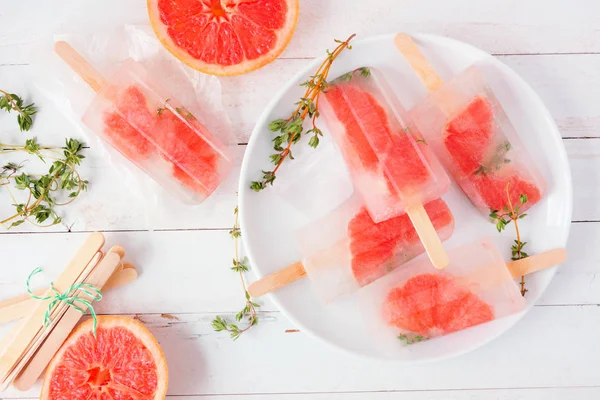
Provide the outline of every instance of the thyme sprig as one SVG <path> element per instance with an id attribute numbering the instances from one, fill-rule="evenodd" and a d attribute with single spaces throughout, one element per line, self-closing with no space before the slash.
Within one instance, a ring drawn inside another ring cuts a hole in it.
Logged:
<path id="1" fill-rule="evenodd" d="M 430 339 L 421 335 L 409 335 L 400 333 L 397 337 L 405 346 L 425 341 L 429 340 Z"/>
<path id="2" fill-rule="evenodd" d="M 504 141 L 496 146 L 494 153 L 487 164 L 478 166 L 480 167 L 475 171 L 475 174 L 485 174 L 492 173 L 501 169 L 503 165 L 511 162 L 507 155 L 513 147 L 509 141 Z"/>
<path id="3" fill-rule="evenodd" d="M 81 178 L 78 168 L 85 157 L 81 154 L 84 148 L 84 143 L 74 139 L 66 139 L 64 147 L 41 146 L 35 137 L 26 140 L 25 145 L 13 145 L 0 143 L 0 154 L 23 152 L 37 157 L 42 161 L 50 165 L 47 173 L 43 175 L 35 175 L 23 172 L 24 162 L 18 164 L 10 162 L 0 168 L 0 188 L 4 187 L 12 198 L 15 212 L 12 216 L 2 219 L 0 223 L 4 225 L 9 229 L 20 225 L 27 221 L 39 227 L 47 227 L 61 223 L 62 219 L 56 211 L 56 207 L 64 206 L 72 202 L 83 191 L 87 189 L 88 181 Z M 28 192 L 26 202 L 19 202 L 10 187 L 17 190 Z M 61 203 L 56 199 L 65 195 L 69 199 Z"/>
<path id="4" fill-rule="evenodd" d="M 529 257 L 529 254 L 523 250 L 527 243 L 522 241 L 518 223 L 518 221 L 526 217 L 527 213 L 521 213 L 520 208 L 527 203 L 528 199 L 527 195 L 520 193 L 519 200 L 520 205 L 513 206 L 510 194 L 510 182 L 507 182 L 506 190 L 508 201 L 508 206 L 505 206 L 503 212 L 500 212 L 491 208 L 489 216 L 495 222 L 498 232 L 502 232 L 512 221 L 514 223 L 516 234 L 516 238 L 511 248 L 511 259 L 514 261 Z M 525 287 L 525 277 L 521 275 L 520 286 L 521 295 L 524 296 L 529 291 Z"/>
<path id="5" fill-rule="evenodd" d="M 17 112 L 17 120 L 21 131 L 28 131 L 31 127 L 33 123 L 33 115 L 37 113 L 37 109 L 33 103 L 25 105 L 23 99 L 19 96 L 0 89 L 0 108 L 8 112 L 15 111 Z"/>
<path id="6" fill-rule="evenodd" d="M 247 258 L 240 259 L 239 254 L 239 240 L 241 237 L 241 231 L 239 225 L 239 217 L 238 206 L 234 210 L 235 220 L 233 228 L 229 232 L 230 236 L 234 239 L 235 256 L 233 259 L 233 265 L 230 269 L 239 274 L 240 279 L 246 302 L 244 308 L 236 314 L 235 318 L 236 322 L 231 322 L 218 315 L 212 322 L 213 329 L 217 332 L 227 331 L 233 340 L 237 340 L 240 336 L 258 323 L 257 309 L 260 305 L 252 301 L 245 282 L 243 274 L 249 270 Z M 241 329 L 237 323 L 246 320 L 246 326 Z"/>
<path id="7" fill-rule="evenodd" d="M 295 159 L 290 148 L 301 140 L 304 129 L 303 125 L 306 119 L 310 119 L 311 127 L 304 134 L 311 135 L 308 145 L 316 149 L 320 142 L 320 138 L 323 134 L 316 122 L 319 115 L 319 97 L 328 87 L 327 77 L 334 61 L 344 49 L 351 49 L 350 41 L 354 38 L 354 33 L 344 41 L 334 40 L 339 45 L 332 51 L 327 50 L 327 57 L 314 74 L 306 81 L 299 85 L 306 88 L 305 93 L 296 104 L 295 109 L 287 119 L 276 119 L 269 124 L 269 129 L 280 134 L 273 139 L 273 149 L 277 152 L 270 155 L 270 162 L 276 166 L 271 170 L 267 171 L 263 170 L 261 180 L 251 182 L 250 188 L 258 192 L 273 184 L 276 178 L 276 173 L 286 159 Z"/>

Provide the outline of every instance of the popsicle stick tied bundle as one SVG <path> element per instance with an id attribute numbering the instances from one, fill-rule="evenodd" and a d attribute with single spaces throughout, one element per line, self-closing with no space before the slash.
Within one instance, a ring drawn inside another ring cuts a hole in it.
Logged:
<path id="1" fill-rule="evenodd" d="M 28 289 L 30 298 L 22 296 L 0 303 L 0 316 L 4 322 L 23 318 L 0 343 L 0 389 L 4 390 L 12 383 L 18 390 L 28 390 L 35 383 L 58 350 L 86 311 L 90 311 L 94 320 L 94 333 L 96 316 L 93 310 L 93 302 L 102 299 L 101 291 L 131 283 L 137 276 L 136 268 L 131 264 L 125 264 L 121 261 L 126 251 L 120 246 L 113 246 L 105 255 L 102 251 L 104 236 L 98 232 L 89 237 L 63 272 L 52 284 L 49 289 L 34 292 Z M 29 288 L 29 281 L 40 269 L 35 269 L 27 283 Z"/>

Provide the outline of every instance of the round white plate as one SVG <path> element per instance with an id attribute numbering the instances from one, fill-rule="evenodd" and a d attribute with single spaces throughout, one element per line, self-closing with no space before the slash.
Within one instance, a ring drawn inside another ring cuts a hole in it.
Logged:
<path id="1" fill-rule="evenodd" d="M 250 182 L 262 178 L 261 170 L 272 170 L 268 156 L 273 153 L 271 140 L 274 136 L 268 129 L 269 121 L 288 117 L 305 90 L 297 85 L 306 80 L 324 59 L 317 59 L 290 81 L 264 110 L 252 134 L 242 166 L 239 193 L 242 232 L 249 260 L 255 274 L 262 277 L 302 258 L 296 246 L 295 233 L 298 228 L 333 209 L 353 192 L 344 165 L 334 145 L 329 141 L 327 129 L 320 147 L 313 151 L 304 141 L 294 146 L 296 160 L 287 160 L 280 171 L 274 185 L 258 193 L 249 188 Z M 520 225 L 530 254 L 566 245 L 571 218 L 572 196 L 570 170 L 559 132 L 550 114 L 533 90 L 510 68 L 483 51 L 452 39 L 427 34 L 414 34 L 415 41 L 443 79 L 447 81 L 474 62 L 478 63 L 533 159 L 540 167 L 548 183 L 548 192 L 542 202 L 534 206 Z M 380 358 L 392 357 L 380 353 L 368 331 L 363 325 L 352 296 L 333 305 L 323 307 L 307 278 L 271 294 L 272 299 L 299 329 L 337 347 L 359 355 Z M 357 41 L 334 62 L 329 79 L 362 66 L 376 67 L 381 70 L 405 107 L 409 109 L 424 99 L 427 93 L 394 46 L 392 34 Z M 526 312 L 433 340 L 423 351 L 417 346 L 397 361 L 410 362 L 438 360 L 462 354 L 481 346 L 511 328 Z M 469 203 L 455 185 L 445 197 L 456 219 L 455 233 L 445 246 L 453 247 L 483 236 L 490 236 L 509 259 L 514 232 L 512 224 L 500 235 L 493 225 Z M 529 310 L 546 289 L 556 270 L 552 268 L 527 277 L 527 302 Z"/>

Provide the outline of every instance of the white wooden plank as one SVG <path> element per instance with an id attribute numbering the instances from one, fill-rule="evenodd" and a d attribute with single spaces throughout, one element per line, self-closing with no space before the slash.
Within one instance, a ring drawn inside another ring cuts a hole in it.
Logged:
<path id="1" fill-rule="evenodd" d="M 214 194 L 202 204 L 194 207 L 180 205 L 177 201 L 163 194 L 159 197 L 164 201 L 157 203 L 144 200 L 136 190 L 136 186 L 131 186 L 131 181 L 123 178 L 123 174 L 106 163 L 93 149 L 88 154 L 87 166 L 82 169 L 84 175 L 91 180 L 90 190 L 74 203 L 64 209 L 65 217 L 65 225 L 61 225 L 44 230 L 25 224 L 8 232 L 2 230 L 0 234 L 15 232 L 39 232 L 66 231 L 69 225 L 73 231 L 108 230 L 187 229 L 227 228 L 232 224 L 232 211 L 236 203 L 237 182 L 239 175 L 238 168 Z M 573 180 L 574 194 L 574 206 L 573 221 L 581 221 L 600 220 L 600 204 L 596 201 L 598 194 L 597 186 L 588 183 L 600 180 L 600 140 L 594 139 L 564 140 L 569 157 Z M 0 215 L 10 215 L 12 202 L 5 191 L 0 191 Z M 238 146 L 238 163 L 246 146 Z M 157 188 L 158 193 L 163 189 Z"/>
<path id="2" fill-rule="evenodd" d="M 233 256 L 233 242 L 227 231 L 172 231 L 168 232 L 123 232 L 106 234 L 108 246 L 118 243 L 124 245 L 128 252 L 126 260 L 133 262 L 140 271 L 139 279 L 128 287 L 109 292 L 98 306 L 99 312 L 128 313 L 193 313 L 206 312 L 217 313 L 238 311 L 243 307 L 244 301 L 239 279 L 230 269 Z M 37 266 L 44 268 L 45 274 L 34 282 L 38 287 L 46 284 L 59 273 L 87 234 L 79 233 L 4 235 L 0 241 L 0 254 L 7 254 L 11 256 L 0 261 L 0 301 L 24 293 L 26 276 Z M 570 255 L 568 261 L 560 267 L 550 287 L 538 304 L 543 306 L 558 305 L 600 304 L 600 279 L 595 279 L 600 272 L 600 249 L 586 244 L 600 240 L 600 223 L 574 224 L 567 249 Z M 270 311 L 278 310 L 265 298 L 259 301 L 262 305 L 261 310 Z M 251 272 L 247 277 L 251 281 L 255 278 Z"/>
<path id="3" fill-rule="evenodd" d="M 600 240 L 600 223 L 574 223 L 571 228 L 571 234 L 567 245 L 568 257 L 567 262 L 559 267 L 556 274 L 547 291 L 538 302 L 539 305 L 584 304 L 593 304 L 600 305 L 600 296 L 596 295 L 600 292 L 600 279 L 596 279 L 600 271 L 600 251 L 597 247 L 589 244 Z"/>
<path id="4" fill-rule="evenodd" d="M 451 37 L 471 43 L 487 51 L 497 53 L 541 53 L 596 52 L 600 50 L 600 36 L 597 16 L 600 12 L 600 5 L 595 0 L 580 0 L 576 6 L 571 6 L 560 0 L 532 0 L 525 3 L 518 0 L 490 0 L 476 4 L 463 0 L 428 0 L 395 4 L 388 2 L 367 2 L 356 0 L 332 0 L 325 3 L 321 0 L 301 0 L 301 14 L 296 33 L 283 57 L 312 57 L 323 52 L 326 47 L 331 45 L 334 38 L 343 39 L 353 32 L 362 37 L 403 30 L 428 32 Z M 25 0 L 17 3 L 4 2 L 0 16 L 0 45 L 1 63 L 29 63 L 35 42 L 57 32 L 80 29 L 95 30 L 108 28 L 126 23 L 148 23 L 145 2 L 133 0 L 110 0 L 101 2 L 72 0 L 64 3 L 60 8 L 33 0 Z"/>
<path id="5" fill-rule="evenodd" d="M 598 182 L 600 178 L 600 140 L 596 139 L 590 140 L 570 140 L 564 141 L 566 147 L 571 170 L 574 194 L 573 221 L 579 221 L 600 220 L 600 205 L 598 201 L 599 189 L 595 182 Z"/>
<path id="6" fill-rule="evenodd" d="M 600 100 L 600 78 L 597 73 L 600 68 L 600 55 L 547 55 L 545 56 L 498 56 L 498 59 L 510 66 L 537 92 L 554 117 L 561 132 L 564 137 L 596 137 L 600 135 L 600 112 L 596 105 Z M 277 93 L 286 79 L 290 79 L 309 64 L 310 60 L 279 60 L 254 73 L 245 76 L 222 78 L 223 100 L 238 137 L 247 140 L 251 133 L 258 118 L 267 104 Z M 297 87 L 298 97 L 302 96 L 304 88 Z M 284 79 L 273 79 L 274 75 Z"/>
<path id="7" fill-rule="evenodd" d="M 581 137 L 598 137 L 600 133 L 600 112 L 596 106 L 600 100 L 600 79 L 597 72 L 600 68 L 600 55 L 546 55 L 544 56 L 499 56 L 498 58 L 514 69 L 527 81 L 540 96 L 556 120 L 563 136 L 572 138 Z M 240 142 L 247 142 L 255 124 L 266 105 L 276 94 L 285 81 L 307 66 L 311 60 L 280 59 L 260 70 L 248 75 L 222 78 L 223 94 L 223 103 L 232 122 L 233 129 Z M 23 93 L 34 101 L 41 101 L 28 84 L 31 67 L 22 65 L 0 67 L 0 80 L 4 88 L 19 93 Z M 65 120 L 42 115 L 43 109 L 37 117 L 51 123 L 69 124 Z M 14 119 L 0 116 L 1 126 L 8 130 L 15 125 L 7 124 Z M 298 87 L 298 98 L 302 95 L 303 89 Z"/>
<path id="8" fill-rule="evenodd" d="M 455 359 L 431 364 L 407 366 L 392 363 L 361 359 L 333 349 L 303 333 L 284 333 L 293 326 L 279 313 L 271 313 L 236 343 L 224 334 L 215 333 L 210 325 L 213 314 L 189 314 L 164 317 L 157 315 L 142 315 L 141 319 L 157 337 L 166 355 L 170 371 L 170 385 L 169 394 L 182 396 L 197 395 L 377 391 L 412 391 L 437 390 L 572 387 L 598 386 L 597 360 L 600 355 L 600 348 L 589 345 L 596 342 L 600 321 L 600 307 L 537 307 L 520 323 L 504 335 L 479 350 Z M 6 392 L 6 397 L 35 397 L 38 388 L 26 393 Z"/>
<path id="9" fill-rule="evenodd" d="M 600 388 L 596 387 L 546 388 L 472 390 L 408 391 L 371 392 L 315 393 L 280 394 L 220 395 L 166 396 L 170 400 L 269 400 L 273 399 L 282 400 L 362 400 L 367 397 L 371 400 L 386 400 L 390 399 L 415 400 L 588 400 L 597 399 L 600 394 Z M 11 400 L 14 398 L 4 398 L 4 400 Z"/>
<path id="10" fill-rule="evenodd" d="M 261 394 L 250 397 L 246 395 L 220 396 L 169 396 L 169 400 L 240 400 L 244 399 L 261 400 L 279 399 L 284 400 L 297 400 L 301 399 L 314 400 L 362 400 L 366 398 L 370 400 L 386 400 L 391 399 L 414 400 L 588 400 L 597 399 L 600 394 L 600 388 L 559 388 L 503 389 L 481 390 L 439 391 L 424 391 L 420 392 L 410 391 L 375 392 L 344 393 L 286 394 Z"/>
<path id="11" fill-rule="evenodd" d="M 132 262 L 138 268 L 139 274 L 138 280 L 129 286 L 108 293 L 97 308 L 98 312 L 127 313 L 150 313 L 237 312 L 243 308 L 245 301 L 238 275 L 230 270 L 234 251 L 234 242 L 227 231 L 180 231 L 176 232 L 126 232 L 106 234 L 107 242 L 106 249 L 115 244 L 122 244 L 127 252 L 126 261 Z M 44 276 L 37 278 L 34 283 L 40 287 L 46 285 L 62 271 L 70 258 L 88 234 L 67 234 L 37 235 L 4 235 L 0 241 L 0 254 L 14 255 L 18 260 L 5 259 L 0 261 L 0 300 L 7 299 L 25 292 L 25 281 L 30 272 L 38 266 L 44 269 Z M 275 310 L 274 306 L 264 300 L 262 310 Z"/>

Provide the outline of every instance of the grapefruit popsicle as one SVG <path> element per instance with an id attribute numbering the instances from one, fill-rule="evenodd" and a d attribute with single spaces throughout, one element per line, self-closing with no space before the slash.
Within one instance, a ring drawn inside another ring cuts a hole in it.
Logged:
<path id="1" fill-rule="evenodd" d="M 436 235 L 429 223 L 422 223 L 426 216 L 422 205 L 441 196 L 449 188 L 449 178 L 437 160 L 431 153 L 426 143 L 420 140 L 406 113 L 392 93 L 380 72 L 372 68 L 362 68 L 344 75 L 330 84 L 325 92 L 320 110 L 347 164 L 355 188 L 363 197 L 365 206 L 374 222 L 380 222 L 407 212 L 411 218 L 430 256 L 429 240 Z M 433 259 L 434 266 L 441 268 L 445 265 L 438 265 Z M 438 240 L 435 245 L 441 247 Z"/>
<path id="2" fill-rule="evenodd" d="M 359 298 L 363 312 L 366 326 L 370 326 L 385 350 L 398 349 L 402 344 L 418 342 L 445 335 L 518 313 L 525 308 L 525 300 L 514 277 L 529 273 L 561 263 L 567 258 L 564 249 L 557 249 L 506 264 L 499 251 L 490 239 L 485 238 L 448 251 L 452 263 L 443 271 L 433 270 L 427 260 L 422 258 L 410 262 L 402 268 L 398 269 L 361 291 Z"/>
<path id="3" fill-rule="evenodd" d="M 518 134 L 496 97 L 486 82 L 480 70 L 475 66 L 469 67 L 445 85 L 427 62 L 410 37 L 402 34 L 396 36 L 396 43 L 432 94 L 410 112 L 420 131 L 439 157 L 450 174 L 477 208 L 487 215 L 493 210 L 499 211 L 509 207 L 509 200 L 514 205 L 520 205 L 520 195 L 526 195 L 527 201 L 521 208 L 521 212 L 540 201 L 545 191 L 546 186 L 544 178 L 521 142 Z"/>
<path id="4" fill-rule="evenodd" d="M 138 63 L 130 59 L 126 61 L 110 80 L 106 81 L 65 42 L 57 42 L 55 50 L 98 93 L 83 116 L 83 122 L 131 162 L 185 203 L 200 203 L 214 191 L 232 169 L 232 158 L 229 147 L 205 127 L 198 114 L 186 108 L 157 83 L 157 79 Z"/>
<path id="5" fill-rule="evenodd" d="M 423 253 L 424 249 L 408 215 L 405 213 L 376 224 L 360 200 L 356 200 L 356 196 L 332 213 L 304 227 L 299 233 L 299 240 L 303 260 L 256 282 L 250 286 L 249 291 L 253 297 L 258 297 L 307 275 L 320 298 L 324 303 L 328 303 L 342 296 L 353 292 L 375 281 L 401 265 Z M 435 199 L 424 206 L 433 225 L 442 240 L 446 240 L 452 235 L 454 228 L 454 218 L 446 203 L 441 199 Z"/>

